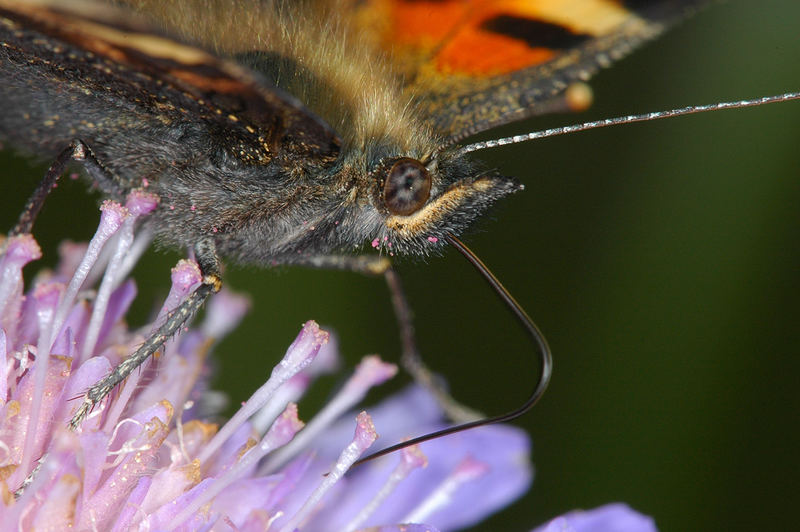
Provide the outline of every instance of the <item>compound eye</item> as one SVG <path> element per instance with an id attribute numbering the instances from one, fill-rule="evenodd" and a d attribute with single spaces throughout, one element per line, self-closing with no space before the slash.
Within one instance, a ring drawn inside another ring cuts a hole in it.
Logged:
<path id="1" fill-rule="evenodd" d="M 396 161 L 389 171 L 383 190 L 383 198 L 385 206 L 392 214 L 406 216 L 418 211 L 426 202 L 430 195 L 431 183 L 431 178 L 426 168 L 418 161 L 408 158 L 404 158 Z"/>

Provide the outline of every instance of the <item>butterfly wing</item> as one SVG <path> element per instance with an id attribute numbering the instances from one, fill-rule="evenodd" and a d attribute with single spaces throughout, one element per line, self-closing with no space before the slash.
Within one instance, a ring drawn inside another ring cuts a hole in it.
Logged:
<path id="1" fill-rule="evenodd" d="M 606 0 L 366 0 L 354 6 L 355 20 L 375 45 L 386 51 L 406 81 L 405 90 L 416 98 L 421 112 L 441 135 L 458 139 L 489 128 L 539 114 L 549 101 L 566 89 L 570 83 L 588 79 L 599 69 L 620 58 L 637 46 L 661 33 L 670 22 L 680 19 L 700 1 L 694 0 L 657 0 L 630 2 Z"/>
<path id="2" fill-rule="evenodd" d="M 167 124 L 179 122 L 201 121 L 207 129 L 223 131 L 231 149 L 256 164 L 266 164 L 279 154 L 309 161 L 324 162 L 334 159 L 338 154 L 339 140 L 334 131 L 293 97 L 266 83 L 254 73 L 197 48 L 158 34 L 128 14 L 123 18 L 118 11 L 95 4 L 68 4 L 65 8 L 52 3 L 0 0 L 0 40 L 3 44 L 4 107 L 7 111 L 3 123 L 10 130 L 20 128 L 28 133 L 30 149 L 50 148 L 60 150 L 74 137 L 92 139 L 98 126 L 90 117 L 101 113 L 119 121 L 145 119 Z M 28 109 L 18 120 L 14 120 L 14 109 Z M 58 109 L 46 109 L 54 101 L 60 101 Z M 40 111 L 41 116 L 33 116 L 31 109 Z M 40 105 L 28 105 L 34 98 Z"/>

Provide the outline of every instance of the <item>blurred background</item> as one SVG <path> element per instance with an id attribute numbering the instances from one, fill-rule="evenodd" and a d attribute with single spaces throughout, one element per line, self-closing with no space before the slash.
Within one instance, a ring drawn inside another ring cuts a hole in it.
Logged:
<path id="1" fill-rule="evenodd" d="M 800 495 L 799 375 L 800 217 L 800 101 L 747 110 L 735 110 L 564 136 L 479 153 L 491 165 L 524 181 L 527 190 L 501 203 L 464 241 L 489 265 L 545 332 L 556 357 L 552 386 L 535 410 L 517 423 L 532 435 L 536 478 L 528 495 L 473 530 L 527 530 L 563 512 L 621 500 L 652 516 L 662 530 L 774 530 L 795 528 Z M 758 3 L 739 1 L 716 5 L 592 80 L 597 105 L 582 115 L 546 117 L 493 132 L 491 138 L 591 119 L 800 90 L 800 4 L 794 0 L 766 0 Z M 313 318 L 336 331 L 348 365 L 375 351 L 391 361 L 399 355 L 397 333 L 384 281 L 346 273 L 280 269 L 270 271 L 227 267 L 227 286 L 250 294 L 254 307 L 240 328 L 217 347 L 218 384 L 236 405 L 260 385 L 305 320 Z M 456 397 L 488 413 L 504 411 L 524 400 L 537 375 L 528 342 L 506 310 L 461 257 L 451 250 L 441 259 L 397 262 L 415 314 L 420 347 L 428 363 L 446 376 Z M 89 238 L 95 227 L 97 198 L 86 194 L 84 183 L 65 180 L 46 205 L 35 232 L 52 262 L 57 241 Z M 3 151 L 2 227 L 10 227 L 45 168 Z M 132 321 L 143 320 L 168 289 L 168 270 L 180 255 L 150 252 L 134 272 L 141 291 Z M 318 394 L 301 404 L 301 414 L 315 411 L 338 382 L 333 378 L 316 387 Z M 403 374 L 385 390 L 399 389 L 408 379 Z"/>

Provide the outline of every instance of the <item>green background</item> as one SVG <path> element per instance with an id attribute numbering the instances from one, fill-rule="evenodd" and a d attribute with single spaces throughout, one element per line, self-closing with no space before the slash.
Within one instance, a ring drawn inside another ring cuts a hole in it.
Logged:
<path id="1" fill-rule="evenodd" d="M 621 500 L 654 517 L 662 530 L 774 530 L 794 528 L 800 498 L 798 445 L 800 248 L 797 237 L 800 226 L 800 101 L 749 110 L 737 110 L 571 135 L 480 153 L 490 164 L 526 183 L 526 191 L 503 202 L 465 241 L 492 268 L 545 332 L 555 354 L 555 374 L 549 391 L 536 409 L 517 424 L 533 435 L 537 479 L 526 497 L 474 530 L 525 530 L 570 509 Z M 800 4 L 795 0 L 740 1 L 713 7 L 593 80 L 597 104 L 583 115 L 550 117 L 502 129 L 497 136 L 589 119 L 800 90 Z M 227 286 L 250 293 L 254 308 L 240 328 L 218 347 L 218 383 L 236 405 L 262 383 L 304 320 L 312 318 L 335 329 L 350 364 L 372 351 L 394 360 L 398 353 L 397 336 L 384 282 L 350 274 L 289 269 L 266 271 L 228 268 Z M 528 343 L 502 306 L 461 258 L 452 250 L 439 260 L 400 262 L 398 266 L 416 313 L 420 347 L 429 363 L 447 375 L 456 396 L 488 413 L 506 410 L 524 398 L 536 377 Z M 96 224 L 95 198 L 87 196 L 82 185 L 65 179 L 46 207 L 35 233 L 50 256 L 61 238 L 86 239 Z M 2 223 L 8 228 L 43 170 L 4 152 Z M 132 321 L 139 323 L 168 288 L 168 269 L 179 256 L 150 253 L 135 273 L 141 292 Z M 308 418 L 337 382 L 333 378 L 318 385 L 319 393 L 300 405 Z"/>

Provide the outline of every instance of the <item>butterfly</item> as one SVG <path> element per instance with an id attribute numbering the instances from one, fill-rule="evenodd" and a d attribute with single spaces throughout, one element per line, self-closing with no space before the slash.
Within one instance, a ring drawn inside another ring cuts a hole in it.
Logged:
<path id="1" fill-rule="evenodd" d="M 53 181 L 70 158 L 82 162 L 94 183 L 107 195 L 120 199 L 136 188 L 146 188 L 162 200 L 145 225 L 166 246 L 192 248 L 205 277 L 202 284 L 141 348 L 90 390 L 71 423 L 76 428 L 89 411 L 175 332 L 221 285 L 220 255 L 237 262 L 265 265 L 293 264 L 391 275 L 387 261 L 374 256 L 347 256 L 371 240 L 372 247 L 389 254 L 426 256 L 446 242 L 468 253 L 455 238 L 499 199 L 523 188 L 517 181 L 480 167 L 456 144 L 475 133 L 548 111 L 562 98 L 570 105 L 569 87 L 663 31 L 668 21 L 687 14 L 694 1 L 655 3 L 637 14 L 611 2 L 579 4 L 577 11 L 552 4 L 461 2 L 212 3 L 193 13 L 180 4 L 139 2 L 145 11 L 153 11 L 169 32 L 189 39 L 209 36 L 205 44 L 228 59 L 155 33 L 97 5 L 58 6 L 10 2 L 3 14 L 5 134 L 25 149 L 60 153 L 48 174 Z M 547 344 L 522 310 L 516 309 L 543 356 L 539 384 L 523 410 L 529 408 L 546 388 L 550 365 Z M 29 232 L 42 200 L 30 201 L 14 232 Z M 264 51 L 252 43 L 267 43 Z M 407 339 L 405 352 L 414 353 Z"/>
<path id="2" fill-rule="evenodd" d="M 420 4 L 420 2 L 416 2 L 415 4 Z M 424 243 L 424 242 L 421 244 L 426 245 L 428 245 Z M 529 184 L 528 186 L 530 187 L 531 185 Z M 446 126 L 449 127 L 451 126 Z M 427 243 L 427 238 L 426 241 Z M 499 163 L 498 164 L 499 166 Z"/>

